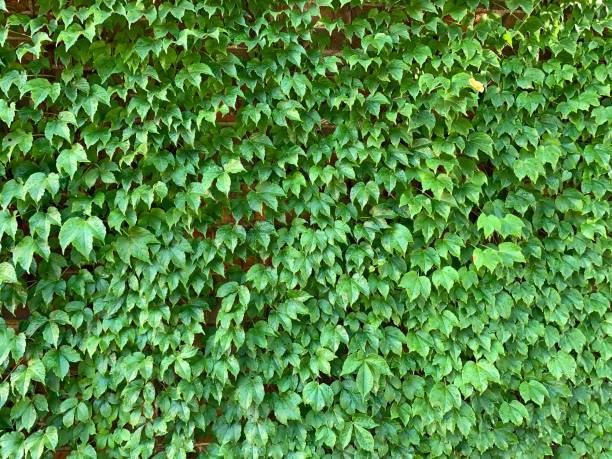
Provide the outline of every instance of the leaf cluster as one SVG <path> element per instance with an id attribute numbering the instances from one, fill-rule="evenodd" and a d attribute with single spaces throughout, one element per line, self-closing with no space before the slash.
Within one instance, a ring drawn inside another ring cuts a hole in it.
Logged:
<path id="1" fill-rule="evenodd" d="M 612 136 L 612 14 L 606 1 L 350 0 L 161 0 L 41 0 L 33 2 L 0 1 L 0 459 L 49 458 L 62 450 L 71 458 L 219 458 L 607 457 L 611 449 L 610 209 Z"/>

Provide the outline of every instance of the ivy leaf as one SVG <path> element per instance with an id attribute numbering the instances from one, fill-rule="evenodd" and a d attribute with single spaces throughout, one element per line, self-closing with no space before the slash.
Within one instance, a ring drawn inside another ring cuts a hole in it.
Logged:
<path id="1" fill-rule="evenodd" d="M 440 411 L 442 415 L 454 408 L 459 408 L 461 405 L 461 395 L 457 387 L 453 385 L 447 385 L 441 382 L 437 382 L 433 386 L 429 393 L 429 399 L 432 407 Z"/>
<path id="2" fill-rule="evenodd" d="M 247 411 L 252 404 L 258 405 L 263 401 L 265 393 L 263 384 L 261 377 L 257 376 L 253 378 L 244 375 L 237 384 L 236 393 L 239 404 L 243 410 Z"/>
<path id="3" fill-rule="evenodd" d="M 18 283 L 17 279 L 16 274 L 14 267 L 10 263 L 6 262 L 2 262 L 0 265 L 0 285 L 8 283 Z"/>
<path id="4" fill-rule="evenodd" d="M 14 239 L 18 228 L 16 216 L 12 214 L 5 210 L 0 210 L 0 241 L 5 233 L 13 239 Z"/>
<path id="5" fill-rule="evenodd" d="M 520 384 L 519 390 L 522 398 L 527 401 L 534 401 L 537 405 L 542 406 L 545 398 L 549 395 L 548 392 L 543 384 L 539 382 L 534 380 L 524 381 Z"/>
<path id="6" fill-rule="evenodd" d="M 459 280 L 459 276 L 457 271 L 451 266 L 447 266 L 437 270 L 433 273 L 432 277 L 432 281 L 435 287 L 437 288 L 441 286 L 444 287 L 447 292 L 449 292 L 455 283 Z"/>
<path id="7" fill-rule="evenodd" d="M 181 378 L 190 381 L 192 378 L 192 373 L 190 363 L 180 357 L 175 360 L 175 366 L 174 366 L 176 374 Z"/>
<path id="8" fill-rule="evenodd" d="M 216 186 L 218 190 L 227 195 L 229 193 L 231 185 L 231 179 L 228 173 L 224 172 L 225 173 L 222 173 L 217 177 Z"/>
<path id="9" fill-rule="evenodd" d="M 480 392 L 482 392 L 487 389 L 490 381 L 499 382 L 500 378 L 500 374 L 494 365 L 484 360 L 481 360 L 476 362 L 470 361 L 463 366 L 462 375 L 462 379 L 464 383 L 471 384 L 474 388 Z"/>
<path id="10" fill-rule="evenodd" d="M 522 424 L 523 420 L 527 420 L 529 418 L 529 414 L 527 410 L 524 405 L 517 400 L 514 400 L 509 403 L 507 402 L 503 402 L 500 409 L 500 417 L 503 422 L 511 422 L 518 426 Z"/>
<path id="11" fill-rule="evenodd" d="M 304 386 L 302 397 L 304 401 L 307 405 L 311 405 L 316 412 L 320 411 L 333 400 L 333 391 L 329 385 L 312 381 Z"/>
<path id="12" fill-rule="evenodd" d="M 53 173 L 46 174 L 42 172 L 36 172 L 29 176 L 24 185 L 24 191 L 30 195 L 34 201 L 38 203 L 47 190 L 54 196 L 59 190 L 59 177 L 57 174 Z"/>
<path id="13" fill-rule="evenodd" d="M 350 374 L 356 371 L 360 367 L 363 362 L 365 358 L 362 352 L 358 352 L 350 354 L 345 360 L 342 367 L 341 376 L 344 375 Z"/>
<path id="14" fill-rule="evenodd" d="M 358 445 L 360 448 L 366 451 L 373 452 L 375 444 L 374 439 L 371 433 L 366 429 L 358 425 L 354 425 L 354 435 Z"/>
<path id="15" fill-rule="evenodd" d="M 385 234 L 382 239 L 382 243 L 385 250 L 391 253 L 396 251 L 401 254 L 405 254 L 407 252 L 409 243 L 413 242 L 413 238 L 409 229 L 405 226 L 399 223 L 397 223 L 392 225 L 390 229 Z"/>
<path id="16" fill-rule="evenodd" d="M 418 44 L 414 49 L 413 53 L 414 59 L 419 63 L 417 64 L 422 65 L 426 62 L 427 58 L 431 58 L 432 56 L 431 49 L 427 46 L 423 44 Z"/>
<path id="17" fill-rule="evenodd" d="M 34 253 L 38 251 L 38 245 L 34 239 L 30 236 L 26 236 L 17 244 L 13 250 L 13 254 L 12 257 L 14 266 L 19 266 L 26 271 L 29 271 L 30 266 L 32 262 Z"/>
<path id="18" fill-rule="evenodd" d="M 30 386 L 32 380 L 37 381 L 43 384 L 45 383 L 46 372 L 44 365 L 40 359 L 35 358 L 27 362 L 27 366 L 21 365 L 11 373 L 11 385 L 19 394 L 24 395 L 26 394 Z"/>
<path id="19" fill-rule="evenodd" d="M 245 170 L 240 160 L 238 159 L 233 159 L 229 161 L 224 165 L 224 170 L 229 174 L 233 174 L 241 172 Z"/>
<path id="20" fill-rule="evenodd" d="M 85 163 L 89 162 L 84 148 L 79 144 L 75 144 L 69 149 L 62 150 L 56 161 L 56 165 L 58 172 L 67 172 L 70 178 L 72 179 L 78 168 L 78 163 Z"/>
<path id="21" fill-rule="evenodd" d="M 40 359 L 36 358 L 28 362 L 27 372 L 30 376 L 32 380 L 37 381 L 44 384 L 45 380 L 46 373 L 45 368 L 43 363 Z"/>
<path id="22" fill-rule="evenodd" d="M 0 118 L 6 125 L 10 127 L 13 122 L 15 115 L 15 102 L 7 103 L 5 99 L 0 99 Z"/>
<path id="23" fill-rule="evenodd" d="M 490 238 L 494 231 L 501 232 L 502 224 L 501 220 L 497 217 L 493 215 L 480 214 L 477 220 L 477 228 L 483 230 L 485 237 Z"/>
<path id="24" fill-rule="evenodd" d="M 286 425 L 290 420 L 297 421 L 301 420 L 301 415 L 299 407 L 302 400 L 298 394 L 292 392 L 292 393 L 277 396 L 274 400 L 274 413 L 279 422 Z"/>
<path id="25" fill-rule="evenodd" d="M 35 78 L 28 81 L 22 89 L 22 94 L 29 93 L 31 96 L 34 103 L 34 108 L 35 108 L 48 98 L 52 101 L 55 101 L 59 96 L 61 89 L 59 83 L 52 83 L 46 79 L 42 78 Z"/>
<path id="26" fill-rule="evenodd" d="M 70 134 L 70 130 L 66 121 L 60 120 L 51 120 L 46 123 L 44 134 L 47 139 L 52 142 L 55 136 L 62 138 L 69 142 L 71 139 Z"/>
<path id="27" fill-rule="evenodd" d="M 93 248 L 93 240 L 96 239 L 104 243 L 106 232 L 104 224 L 97 216 L 92 216 L 86 219 L 78 217 L 73 217 L 67 220 L 61 227 L 59 235 L 60 245 L 63 251 L 70 245 L 71 245 L 86 258 L 88 258 Z"/>
<path id="28" fill-rule="evenodd" d="M 522 263 L 527 262 L 520 248 L 517 244 L 510 242 L 504 242 L 499 244 L 498 248 L 503 260 L 504 259 L 509 260 L 512 262 L 517 262 Z"/>
<path id="29" fill-rule="evenodd" d="M 373 389 L 374 383 L 374 375 L 369 365 L 365 362 L 361 364 L 361 365 L 358 371 L 356 380 L 357 384 L 357 388 L 360 393 L 364 397 Z"/>
<path id="30" fill-rule="evenodd" d="M 410 271 L 404 275 L 400 281 L 399 286 L 405 289 L 409 296 L 410 300 L 414 300 L 420 296 L 428 298 L 431 292 L 431 282 L 427 276 L 420 276 L 414 271 Z"/>
<path id="31" fill-rule="evenodd" d="M 534 6 L 534 0 L 506 0 L 506 5 L 509 9 L 514 10 L 521 8 L 528 16 L 532 13 Z"/>
<path id="32" fill-rule="evenodd" d="M 511 214 L 507 214 L 501 221 L 499 232 L 504 236 L 510 236 L 510 235 L 519 237 L 522 235 L 522 231 L 524 224 L 522 220 L 518 217 Z"/>
<path id="33" fill-rule="evenodd" d="M 573 357 L 567 352 L 561 351 L 548 360 L 547 365 L 548 369 L 555 378 L 559 379 L 564 375 L 569 378 L 573 378 L 575 374 L 577 367 L 576 363 Z"/>
<path id="34" fill-rule="evenodd" d="M 23 445 L 25 438 L 22 432 L 15 431 L 13 432 L 7 432 L 3 434 L 0 438 L 0 449 L 3 455 L 3 459 L 6 458 L 18 458 L 23 457 L 22 451 L 24 450 Z"/>
<path id="35" fill-rule="evenodd" d="M 483 132 L 474 132 L 469 135 L 467 142 L 467 146 L 466 150 L 467 154 L 472 156 L 476 156 L 477 152 L 481 151 L 491 157 L 493 156 L 493 140 L 487 133 Z"/>
<path id="36" fill-rule="evenodd" d="M 125 236 L 118 237 L 116 241 L 116 246 L 119 257 L 128 265 L 131 263 L 131 257 L 133 257 L 144 262 L 150 262 L 149 251 L 149 246 L 158 242 L 154 235 L 152 233 L 141 227 L 130 228 Z"/>

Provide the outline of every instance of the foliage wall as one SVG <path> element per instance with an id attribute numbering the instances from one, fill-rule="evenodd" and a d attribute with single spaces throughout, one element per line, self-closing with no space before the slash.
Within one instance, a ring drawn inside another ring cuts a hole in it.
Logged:
<path id="1" fill-rule="evenodd" d="M 611 443 L 610 183 L 612 50 L 610 5 L 603 1 L 488 0 L 316 1 L 223 0 L 131 1 L 41 0 L 37 2 L 0 1 L 0 433 L 0 458 L 218 457 L 320 458 L 421 457 L 609 457 Z"/>

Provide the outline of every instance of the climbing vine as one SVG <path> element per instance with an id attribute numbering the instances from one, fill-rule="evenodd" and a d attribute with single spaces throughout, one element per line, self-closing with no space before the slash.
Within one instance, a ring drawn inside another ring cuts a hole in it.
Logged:
<path id="1" fill-rule="evenodd" d="M 612 18 L 608 2 L 557 0 L 389 0 L 376 3 L 351 0 L 158 0 L 41 0 L 34 2 L 0 1 L 0 458 L 101 458 L 270 457 L 274 458 L 405 457 L 605 458 L 611 447 L 610 207 L 612 134 Z"/>

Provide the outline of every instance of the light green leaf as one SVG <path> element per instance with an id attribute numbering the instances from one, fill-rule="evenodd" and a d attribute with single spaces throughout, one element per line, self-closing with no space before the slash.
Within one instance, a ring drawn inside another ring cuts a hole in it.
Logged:
<path id="1" fill-rule="evenodd" d="M 482 392 L 487 389 L 490 381 L 499 382 L 500 378 L 500 374 L 494 365 L 484 360 L 480 360 L 476 362 L 470 361 L 465 364 L 462 371 L 462 379 L 464 383 L 471 384 L 474 388 L 480 392 Z"/>
<path id="2" fill-rule="evenodd" d="M 312 406 L 315 411 L 320 411 L 332 401 L 333 397 L 333 391 L 329 385 L 312 381 L 304 386 L 302 397 L 305 403 Z"/>
<path id="3" fill-rule="evenodd" d="M 438 288 L 441 286 L 444 287 L 447 292 L 449 292 L 455 283 L 458 282 L 459 278 L 458 272 L 451 266 L 446 266 L 433 272 L 432 281 L 435 287 Z"/>
<path id="4" fill-rule="evenodd" d="M 437 382 L 433 386 L 429 393 L 429 398 L 431 405 L 434 409 L 440 410 L 440 414 L 444 414 L 454 408 L 459 408 L 461 405 L 461 395 L 457 387 L 453 385 L 448 385 L 441 382 Z"/>
<path id="5" fill-rule="evenodd" d="M 230 176 L 227 172 L 223 172 L 217 177 L 216 184 L 217 189 L 223 193 L 227 195 L 229 193 L 231 185 L 231 180 Z"/>
<path id="6" fill-rule="evenodd" d="M 394 223 L 390 229 L 386 231 L 382 239 L 382 244 L 386 251 L 392 253 L 396 252 L 404 255 L 407 252 L 409 243 L 413 242 L 413 238 L 409 229 L 405 226 L 399 223 Z"/>
<path id="7" fill-rule="evenodd" d="M 525 406 L 517 400 L 513 400 L 509 403 L 504 401 L 500 408 L 500 417 L 503 422 L 511 422 L 518 426 L 522 424 L 524 420 L 529 420 L 529 414 Z"/>
<path id="8" fill-rule="evenodd" d="M 17 244 L 13 250 L 12 258 L 14 266 L 19 266 L 26 271 L 29 271 L 30 266 L 32 262 L 34 253 L 38 251 L 38 246 L 35 240 L 30 236 L 26 236 Z"/>
<path id="9" fill-rule="evenodd" d="M 70 178 L 72 179 L 77 170 L 79 163 L 88 163 L 89 161 L 83 147 L 79 144 L 74 144 L 71 148 L 62 150 L 58 156 L 56 161 L 56 165 L 58 172 L 67 172 Z"/>
<path id="10" fill-rule="evenodd" d="M 233 174 L 245 171 L 245 169 L 242 164 L 240 160 L 241 159 L 233 159 L 229 161 L 224 165 L 224 170 L 229 174 Z"/>
<path id="11" fill-rule="evenodd" d="M 85 257 L 88 258 L 93 248 L 93 240 L 96 239 L 104 243 L 106 232 L 104 224 L 97 216 L 91 216 L 86 220 L 79 217 L 73 217 L 67 220 L 62 226 L 60 230 L 59 236 L 60 246 L 64 252 L 69 244 Z"/>
<path id="12" fill-rule="evenodd" d="M 526 401 L 532 401 L 541 406 L 543 403 L 545 398 L 549 395 L 547 390 L 543 384 L 535 380 L 531 380 L 529 381 L 525 381 L 520 384 L 519 390 L 522 398 Z"/>
<path id="13" fill-rule="evenodd" d="M 487 133 L 483 132 L 473 132 L 468 136 L 466 151 L 468 155 L 473 156 L 477 156 L 477 152 L 481 151 L 491 157 L 493 156 L 493 140 Z"/>
<path id="14" fill-rule="evenodd" d="M 364 397 L 373 389 L 374 383 L 374 375 L 369 365 L 365 361 L 360 367 L 356 377 L 357 388 L 360 393 Z"/>
<path id="15" fill-rule="evenodd" d="M 370 452 L 374 451 L 374 445 L 375 447 L 374 439 L 371 433 L 366 429 L 360 426 L 355 424 L 354 427 L 354 435 L 358 446 L 362 449 Z"/>
<path id="16" fill-rule="evenodd" d="M 501 256 L 501 261 L 510 261 L 511 263 L 516 262 L 522 263 L 527 262 L 520 248 L 517 244 L 510 242 L 504 242 L 499 244 L 498 248 Z"/>
<path id="17" fill-rule="evenodd" d="M 17 283 L 17 279 L 16 274 L 14 267 L 10 263 L 6 262 L 2 262 L 0 265 L 0 285 L 8 283 Z"/>
<path id="18" fill-rule="evenodd" d="M 573 378 L 577 367 L 577 365 L 573 357 L 569 353 L 561 351 L 551 357 L 547 362 L 547 366 L 553 376 L 558 379 L 564 375 L 571 379 Z"/>
<path id="19" fill-rule="evenodd" d="M 477 220 L 477 228 L 483 230 L 485 237 L 489 238 L 493 233 L 495 231 L 500 232 L 502 227 L 502 223 L 500 219 L 493 215 L 488 215 L 481 213 Z"/>
<path id="20" fill-rule="evenodd" d="M 0 118 L 6 125 L 10 127 L 14 119 L 15 115 L 15 101 L 8 104 L 6 100 L 0 98 Z"/>
<path id="21" fill-rule="evenodd" d="M 341 376 L 344 375 L 350 374 L 356 371 L 363 362 L 365 357 L 362 352 L 356 352 L 358 353 L 353 353 L 348 356 L 344 362 L 342 367 Z"/>

